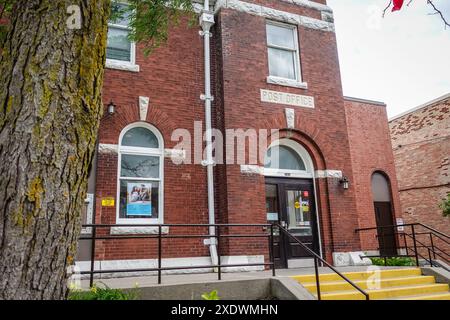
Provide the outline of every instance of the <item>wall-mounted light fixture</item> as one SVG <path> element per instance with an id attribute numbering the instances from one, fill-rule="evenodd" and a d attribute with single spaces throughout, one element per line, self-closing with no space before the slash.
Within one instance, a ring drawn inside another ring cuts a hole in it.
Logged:
<path id="1" fill-rule="evenodd" d="M 339 181 L 343 188 L 343 189 L 347 190 L 349 187 L 349 181 L 347 177 L 345 176 L 344 175 L 340 181 Z"/>
<path id="2" fill-rule="evenodd" d="M 114 104 L 112 100 L 111 101 L 107 106 L 107 111 L 109 115 L 113 115 L 115 112 L 116 105 Z"/>

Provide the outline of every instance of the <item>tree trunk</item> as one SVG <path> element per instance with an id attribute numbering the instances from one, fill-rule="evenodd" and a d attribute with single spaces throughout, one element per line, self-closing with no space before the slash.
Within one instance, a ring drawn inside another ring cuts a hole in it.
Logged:
<path id="1" fill-rule="evenodd" d="M 18 0 L 10 18 L 10 30 L 0 54 L 0 289 L 0 299 L 64 299 L 67 294 L 67 269 L 74 261 L 80 229 L 80 211 L 84 201 L 88 175 L 93 156 L 102 107 L 101 97 L 110 0 Z M 67 20 L 77 17 L 67 12 L 70 5 L 79 6 L 81 17 L 81 29 L 68 28 Z"/>

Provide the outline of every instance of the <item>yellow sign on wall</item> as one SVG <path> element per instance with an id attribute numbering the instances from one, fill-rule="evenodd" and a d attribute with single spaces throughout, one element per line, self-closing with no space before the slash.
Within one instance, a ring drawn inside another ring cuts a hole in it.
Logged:
<path id="1" fill-rule="evenodd" d="M 106 198 L 102 198 L 102 206 L 105 207 L 113 207 L 115 205 L 115 201 L 114 197 L 104 197 Z"/>

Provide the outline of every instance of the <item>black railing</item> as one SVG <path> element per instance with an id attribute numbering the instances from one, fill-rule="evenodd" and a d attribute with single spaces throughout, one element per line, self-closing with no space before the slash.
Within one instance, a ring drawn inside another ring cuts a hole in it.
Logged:
<path id="1" fill-rule="evenodd" d="M 145 272 L 157 272 L 158 284 L 162 283 L 162 271 L 175 270 L 202 269 L 208 269 L 217 268 L 218 281 L 222 279 L 222 268 L 231 267 L 267 266 L 271 268 L 273 276 L 275 276 L 275 268 L 273 251 L 274 241 L 274 225 L 270 224 L 156 224 L 84 224 L 82 228 L 92 228 L 91 235 L 82 235 L 79 240 L 91 240 L 91 250 L 90 269 L 85 271 L 81 271 L 80 274 L 89 274 L 91 288 L 93 285 L 95 274 L 116 273 Z M 118 269 L 98 270 L 95 269 L 96 252 L 96 240 L 108 240 L 111 239 L 152 239 L 157 240 L 157 267 L 151 268 Z M 216 239 L 217 250 L 218 254 L 217 264 L 200 265 L 190 266 L 162 267 L 162 240 L 171 238 L 186 239 L 198 238 L 209 239 Z M 238 264 L 221 264 L 221 243 L 223 238 L 267 238 L 269 251 L 269 262 Z M 144 228 L 146 227 L 157 228 L 157 234 L 133 235 L 122 235 L 118 234 L 112 235 L 97 235 L 97 229 L 118 228 L 127 228 L 130 227 Z M 215 228 L 215 235 L 207 234 L 166 234 L 162 232 L 164 227 L 171 227 L 175 228 L 180 227 L 191 228 L 196 227 Z M 242 234 L 233 234 L 228 231 L 235 227 L 242 227 L 261 228 L 266 231 L 268 228 L 270 232 Z M 224 234 L 221 229 L 226 228 L 228 232 Z"/>
<path id="2" fill-rule="evenodd" d="M 436 267 L 440 266 L 434 261 L 438 257 L 448 264 L 450 255 L 446 250 L 439 247 L 436 242 L 441 240 L 444 244 L 449 245 L 450 236 L 449 236 L 422 223 L 409 223 L 411 224 L 390 225 L 356 229 L 355 232 L 360 233 L 358 232 L 376 231 L 375 237 L 378 241 L 381 237 L 381 242 L 384 246 L 380 245 L 377 249 L 380 251 L 380 255 L 368 255 L 365 257 L 378 257 L 383 258 L 386 266 L 387 258 L 396 257 L 410 257 L 415 259 L 416 266 L 420 265 L 419 260 L 422 259 L 432 267 Z M 386 247 L 386 236 L 394 237 L 395 247 Z M 423 235 L 427 236 L 429 243 L 427 244 L 424 239 L 419 240 L 418 237 Z M 427 230 L 426 232 L 417 232 L 417 228 L 423 228 Z M 391 249 L 392 252 L 388 254 L 382 252 L 387 249 Z M 406 254 L 400 254 L 398 249 L 403 249 Z M 405 231 L 406 228 L 411 228 L 409 233 Z M 408 245 L 408 240 L 412 241 L 412 245 Z M 399 228 L 403 228 L 403 231 L 399 231 Z M 384 231 L 388 229 L 388 234 Z"/>
<path id="3" fill-rule="evenodd" d="M 364 295 L 366 300 L 370 299 L 368 294 L 349 279 L 332 266 L 325 260 L 317 254 L 305 244 L 299 240 L 292 234 L 286 229 L 280 225 L 277 225 L 278 229 L 282 232 L 292 240 L 301 246 L 313 257 L 314 261 L 315 276 L 316 282 L 316 287 L 318 300 L 321 300 L 320 280 L 320 276 L 318 268 L 318 261 L 321 261 L 323 265 L 327 266 L 329 268 L 362 294 Z"/>

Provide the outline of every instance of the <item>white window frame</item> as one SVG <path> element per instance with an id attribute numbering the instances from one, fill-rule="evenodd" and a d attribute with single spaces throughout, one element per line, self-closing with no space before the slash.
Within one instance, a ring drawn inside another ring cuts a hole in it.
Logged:
<path id="1" fill-rule="evenodd" d="M 302 81 L 301 67 L 300 60 L 300 54 L 298 36 L 298 30 L 297 26 L 276 21 L 270 20 L 266 20 L 266 38 L 268 69 L 268 73 L 267 82 L 269 83 L 281 85 L 297 87 L 307 89 L 307 84 Z M 288 51 L 294 54 L 294 65 L 295 79 L 281 77 L 270 75 L 269 60 L 269 48 L 278 49 Z M 286 47 L 276 45 L 268 43 L 267 29 L 267 25 L 271 25 L 284 28 L 291 30 L 293 34 L 294 44 L 294 49 Z"/>
<path id="2" fill-rule="evenodd" d="M 117 180 L 117 188 L 116 221 L 117 224 L 162 224 L 164 220 L 164 215 L 163 211 L 164 205 L 163 201 L 164 199 L 163 192 L 164 194 L 164 144 L 162 135 L 157 128 L 152 125 L 145 122 L 137 122 L 129 125 L 124 128 L 119 136 L 118 153 Z M 158 209 L 158 218 L 120 218 L 120 184 L 121 180 L 147 181 L 151 182 L 152 181 L 159 182 Z M 138 155 L 159 157 L 159 178 L 121 177 L 121 160 L 122 154 Z M 142 127 L 148 129 L 157 137 L 159 148 L 150 148 L 123 146 L 121 143 L 126 132 L 137 127 Z"/>
<path id="3" fill-rule="evenodd" d="M 106 58 L 106 67 L 109 68 L 130 71 L 139 72 L 139 65 L 136 65 L 136 44 L 134 41 L 130 41 L 130 61 L 119 60 L 115 59 Z M 130 27 L 122 25 L 112 23 L 108 23 L 108 31 L 109 33 L 109 28 L 113 28 L 130 31 L 132 30 Z M 124 2 L 119 2 L 119 4 L 128 5 L 128 3 Z"/>
<path id="4" fill-rule="evenodd" d="M 273 147 L 279 145 L 285 146 L 291 148 L 295 152 L 296 152 L 303 162 L 306 170 L 291 170 L 275 168 L 269 168 L 263 167 L 263 172 L 264 176 L 282 177 L 303 178 L 314 178 L 314 168 L 312 160 L 308 152 L 304 147 L 292 140 L 288 139 L 282 139 L 274 141 L 269 147 L 268 150 Z"/>

